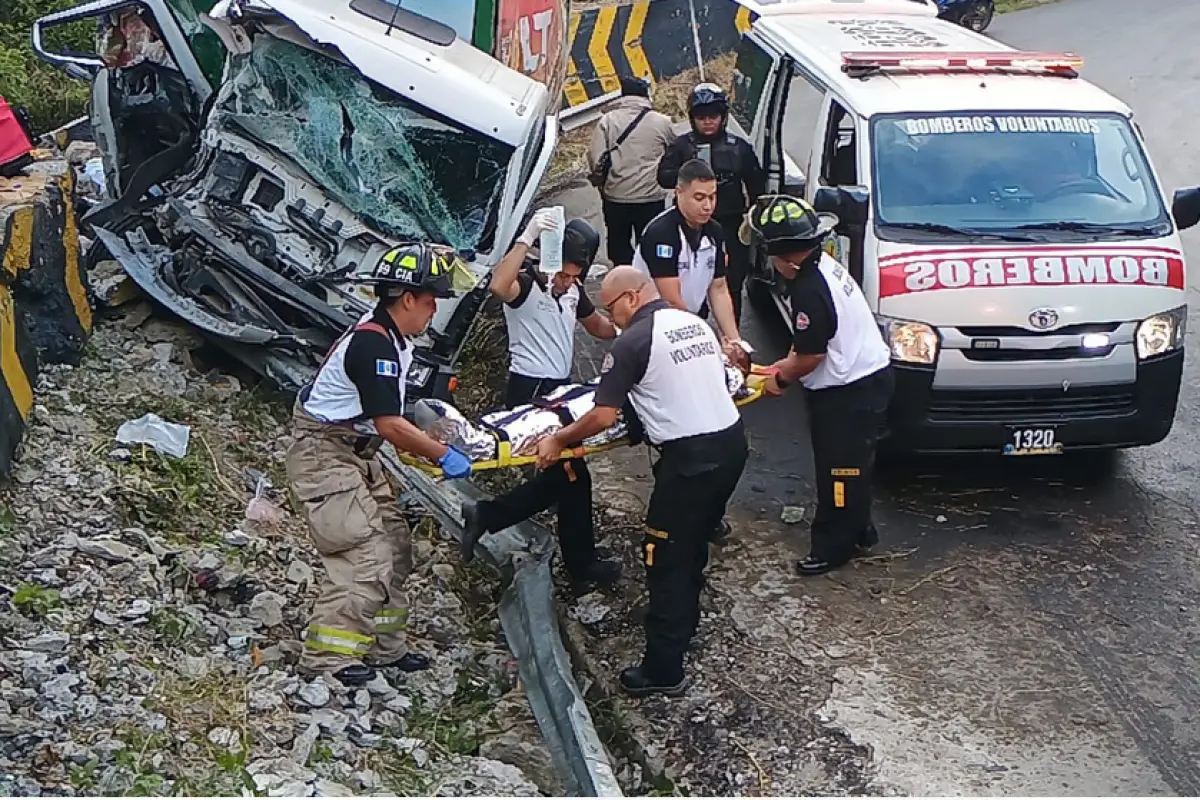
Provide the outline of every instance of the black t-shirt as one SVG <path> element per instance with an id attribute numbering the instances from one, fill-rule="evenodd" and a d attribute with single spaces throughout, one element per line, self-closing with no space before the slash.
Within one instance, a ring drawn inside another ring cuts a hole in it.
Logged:
<path id="1" fill-rule="evenodd" d="M 519 308 L 525 303 L 535 283 L 549 296 L 558 302 L 559 298 L 552 295 L 550 282 L 539 273 L 536 263 L 531 259 L 527 259 L 517 277 L 519 291 L 517 296 L 506 304 L 514 309 Z M 575 316 L 577 320 L 582 320 L 592 315 L 596 310 L 593 303 L 584 290 L 582 286 L 577 286 L 578 294 Z"/>
<path id="2" fill-rule="evenodd" d="M 828 284 L 818 266 L 821 251 L 817 250 L 816 259 L 809 259 L 801 267 L 791 287 L 791 306 L 793 330 L 793 347 L 796 353 L 802 355 L 824 355 L 827 351 L 829 342 L 836 334 L 838 327 L 837 311 Z"/>
<path id="3" fill-rule="evenodd" d="M 720 224 L 712 219 L 699 229 L 694 229 L 687 225 L 678 209 L 672 208 L 652 220 L 643 231 L 639 246 L 639 250 L 652 278 L 663 278 L 680 277 L 678 260 L 684 236 L 691 252 L 695 254 L 701 243 L 702 237 L 707 236 L 716 246 L 716 259 L 714 265 L 714 279 L 726 277 L 726 260 L 724 248 L 724 233 Z"/>
<path id="4" fill-rule="evenodd" d="M 395 336 L 402 350 L 409 346 L 398 331 L 386 311 L 380 310 L 372 316 L 372 321 L 382 326 L 392 336 L 386 336 L 372 330 L 361 330 L 354 332 L 345 352 L 343 365 L 346 374 L 359 393 L 363 417 L 368 419 L 383 416 L 401 416 L 403 412 L 403 400 L 401 394 L 401 382 L 406 379 L 401 365 L 397 360 L 398 355 L 391 337 Z"/>

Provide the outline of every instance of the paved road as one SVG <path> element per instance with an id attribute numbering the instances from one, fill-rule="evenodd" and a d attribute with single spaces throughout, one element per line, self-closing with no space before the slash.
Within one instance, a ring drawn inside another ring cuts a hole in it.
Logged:
<path id="1" fill-rule="evenodd" d="M 801 598 L 805 611 L 789 621 L 793 637 L 771 645 L 818 647 L 836 676 L 816 713 L 872 749 L 873 775 L 886 788 L 916 794 L 1200 794 L 1200 535 L 1195 493 L 1200 457 L 1197 360 L 1191 357 L 1174 432 L 1162 445 L 1121 454 L 1111 472 L 1072 460 L 1014 464 L 979 459 L 906 463 L 880 480 L 877 518 L 888 556 L 806 584 L 790 576 L 785 561 L 806 551 L 806 527 L 778 523 L 781 505 L 812 506 L 812 475 L 801 396 L 760 403 L 746 410 L 755 455 L 735 503 L 743 544 L 730 548 L 713 565 L 714 582 L 730 597 L 729 615 L 761 619 L 761 608 L 743 608 L 744 598 Z M 1200 24 L 1200 4 L 1192 0 L 1157 0 L 1152 5 L 1118 0 L 1068 0 L 996 19 L 992 36 L 1027 49 L 1070 49 L 1086 57 L 1084 75 L 1133 106 L 1168 192 L 1200 182 L 1200 146 L 1189 133 L 1200 120 L 1200 55 L 1192 45 Z M 762 351 L 781 351 L 785 344 L 773 326 L 750 321 L 746 333 Z M 574 211 L 597 215 L 591 190 L 577 190 L 566 199 Z M 1191 259 L 1200 264 L 1200 238 L 1193 230 L 1184 239 Z M 1200 346 L 1194 314 L 1187 345 L 1193 354 Z"/>

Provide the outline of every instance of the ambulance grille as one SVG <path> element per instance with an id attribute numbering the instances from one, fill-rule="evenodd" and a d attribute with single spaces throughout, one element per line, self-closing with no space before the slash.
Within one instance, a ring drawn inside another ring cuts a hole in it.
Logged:
<path id="1" fill-rule="evenodd" d="M 1136 413 L 1136 398 L 1132 386 L 1126 387 L 1072 387 L 1065 391 L 1060 388 L 998 391 L 932 390 L 929 406 L 929 420 L 935 422 L 995 422 L 1011 424 L 1089 420 L 1127 416 Z"/>
<path id="2" fill-rule="evenodd" d="M 1122 326 L 1120 322 L 1110 323 L 1087 323 L 1066 326 L 1048 331 L 1036 330 L 1029 328 L 1010 326 L 962 326 L 955 328 L 961 335 L 972 338 L 1032 337 L 1082 335 L 1093 333 L 1112 333 Z"/>

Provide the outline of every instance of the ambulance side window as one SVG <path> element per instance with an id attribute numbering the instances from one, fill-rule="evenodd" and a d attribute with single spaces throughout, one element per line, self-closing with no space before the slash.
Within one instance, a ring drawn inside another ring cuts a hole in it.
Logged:
<path id="1" fill-rule="evenodd" d="M 783 144 L 785 152 L 800 169 L 807 173 L 816 133 L 820 120 L 820 112 L 825 98 L 825 90 L 810 81 L 802 74 L 796 74 L 788 87 L 787 103 L 783 123 Z"/>
<path id="2" fill-rule="evenodd" d="M 831 103 L 828 123 L 826 130 L 820 179 L 823 184 L 829 186 L 859 186 L 856 159 L 857 147 L 855 131 L 856 120 L 853 114 L 834 99 Z"/>

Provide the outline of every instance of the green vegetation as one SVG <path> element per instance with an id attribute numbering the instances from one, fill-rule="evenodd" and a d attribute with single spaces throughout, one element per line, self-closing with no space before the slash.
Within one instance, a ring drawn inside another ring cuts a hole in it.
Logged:
<path id="1" fill-rule="evenodd" d="M 53 589 L 48 589 L 36 584 L 27 583 L 19 586 L 12 596 L 12 604 L 23 614 L 30 617 L 44 617 L 61 605 L 59 593 Z"/>
<path id="2" fill-rule="evenodd" d="M 30 115 L 35 132 L 44 132 L 84 114 L 88 91 L 86 83 L 71 78 L 57 68 L 42 62 L 34 53 L 31 46 L 31 26 L 36 18 L 77 4 L 78 0 L 3 0 L 0 4 L 0 92 L 11 105 L 25 107 Z M 92 27 L 81 23 L 59 27 L 47 45 L 82 52 L 95 52 Z"/>

